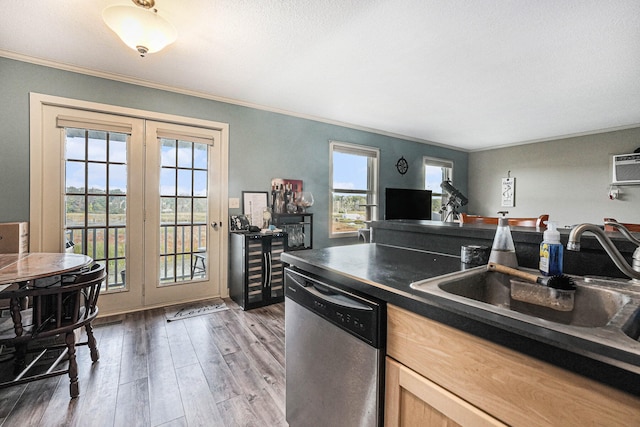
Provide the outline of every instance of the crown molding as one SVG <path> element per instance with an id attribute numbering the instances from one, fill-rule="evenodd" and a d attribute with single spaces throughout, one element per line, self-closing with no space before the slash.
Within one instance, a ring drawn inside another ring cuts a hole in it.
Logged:
<path id="1" fill-rule="evenodd" d="M 157 83 L 116 73 L 111 73 L 74 65 L 26 55 L 10 51 L 0 49 L 0 57 L 52 68 L 86 75 L 150 88 L 230 104 L 289 116 L 352 129 L 377 134 L 383 136 L 440 147 L 462 152 L 469 152 L 470 150 L 446 144 L 408 136 L 382 130 L 315 116 L 262 105 L 235 99 L 218 96 L 211 94 Z"/>

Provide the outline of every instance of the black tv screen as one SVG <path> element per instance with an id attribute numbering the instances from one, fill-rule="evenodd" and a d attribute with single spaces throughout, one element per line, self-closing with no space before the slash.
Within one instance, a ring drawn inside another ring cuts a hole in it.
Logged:
<path id="1" fill-rule="evenodd" d="M 385 220 L 396 219 L 418 219 L 431 220 L 431 212 L 432 192 L 428 190 L 404 189 L 396 188 L 385 188 Z"/>

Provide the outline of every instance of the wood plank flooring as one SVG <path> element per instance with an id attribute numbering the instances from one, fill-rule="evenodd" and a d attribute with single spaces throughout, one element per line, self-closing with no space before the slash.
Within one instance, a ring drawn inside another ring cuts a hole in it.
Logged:
<path id="1" fill-rule="evenodd" d="M 87 346 L 78 347 L 80 397 L 69 399 L 69 378 L 65 375 L 0 390 L 0 426 L 225 426 L 286 426 L 285 416 L 284 303 L 244 312 L 232 300 L 225 300 L 229 310 L 167 323 L 162 308 L 97 320 L 94 328 L 101 359 L 92 365 Z M 12 369 L 12 362 L 0 363 L 0 370 Z"/>

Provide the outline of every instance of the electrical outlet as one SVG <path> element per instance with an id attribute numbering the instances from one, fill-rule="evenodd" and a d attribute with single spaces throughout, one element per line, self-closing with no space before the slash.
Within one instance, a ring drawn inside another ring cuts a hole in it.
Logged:
<path id="1" fill-rule="evenodd" d="M 240 199 L 238 198 L 229 198 L 229 208 L 240 208 Z"/>

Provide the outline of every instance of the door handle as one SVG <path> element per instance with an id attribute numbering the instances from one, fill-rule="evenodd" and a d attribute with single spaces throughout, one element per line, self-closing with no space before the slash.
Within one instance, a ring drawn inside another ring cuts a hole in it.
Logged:
<path id="1" fill-rule="evenodd" d="M 219 227 L 223 226 L 222 225 L 222 222 L 218 223 L 219 222 L 212 222 L 211 225 L 212 228 L 217 231 Z"/>

